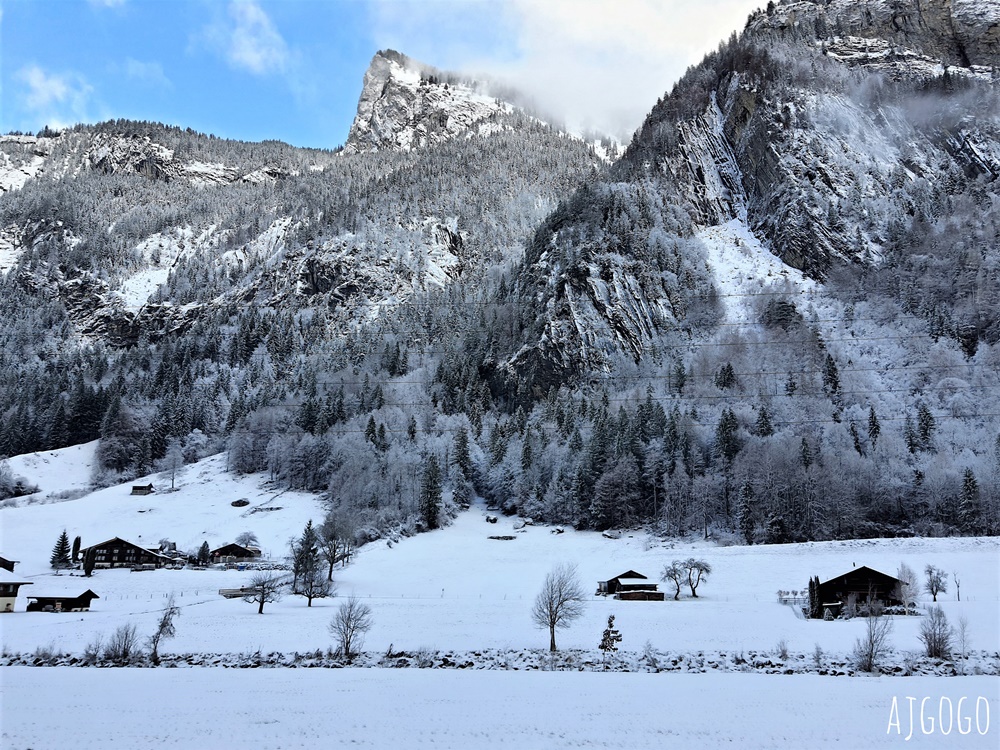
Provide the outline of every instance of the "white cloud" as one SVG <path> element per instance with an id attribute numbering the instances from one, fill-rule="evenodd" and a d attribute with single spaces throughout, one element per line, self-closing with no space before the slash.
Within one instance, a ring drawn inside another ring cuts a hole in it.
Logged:
<path id="1" fill-rule="evenodd" d="M 143 62 L 127 57 L 125 64 L 125 74 L 129 79 L 152 87 L 169 89 L 174 86 L 164 72 L 161 64 L 157 62 Z"/>
<path id="2" fill-rule="evenodd" d="M 97 8 L 111 8 L 124 6 L 127 0 L 88 0 L 88 4 Z"/>
<path id="3" fill-rule="evenodd" d="M 263 75 L 284 71 L 289 63 L 289 48 L 269 17 L 257 3 L 250 0 L 234 0 L 228 7 L 229 21 L 212 29 L 209 34 L 214 40 L 222 43 L 226 60 L 234 67 L 244 69 L 258 75 Z"/>
<path id="4" fill-rule="evenodd" d="M 33 122 L 59 128 L 79 122 L 87 120 L 89 107 L 94 90 L 84 77 L 75 72 L 61 73 L 50 73 L 35 64 L 29 64 L 18 70 L 14 76 L 15 80 L 24 86 L 17 95 L 27 115 Z"/>
<path id="5" fill-rule="evenodd" d="M 742 29 L 749 12 L 763 4 L 763 0 L 524 0 L 476 0 L 472 2 L 401 3 L 396 0 L 372 0 L 376 42 L 425 59 L 430 64 L 446 63 L 499 76 L 533 97 L 542 106 L 578 128 L 592 127 L 628 138 L 656 102 L 690 66 L 734 32 Z M 437 55 L 428 60 L 426 51 L 408 51 L 409 40 L 435 54 L 434 50 L 414 35 L 454 25 L 454 9 L 475 10 L 475 22 L 501 27 L 510 40 L 486 55 L 469 52 L 469 39 L 478 37 L 481 30 L 470 24 L 462 35 L 442 34 L 436 39 Z"/>

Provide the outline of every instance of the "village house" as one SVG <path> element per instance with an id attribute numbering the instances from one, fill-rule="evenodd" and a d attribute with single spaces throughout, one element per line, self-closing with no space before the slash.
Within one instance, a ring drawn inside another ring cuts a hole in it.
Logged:
<path id="1" fill-rule="evenodd" d="M 628 571 L 608 580 L 598 582 L 598 595 L 613 595 L 615 599 L 626 600 L 639 600 L 660 601 L 664 600 L 664 593 L 657 590 L 659 585 L 645 576 L 633 570 Z"/>
<path id="2" fill-rule="evenodd" d="M 0 568 L 0 613 L 6 613 L 13 612 L 19 587 L 23 585 L 32 585 L 32 582 L 24 580 L 24 578 L 15 574 L 11 571 L 5 568 Z"/>
<path id="3" fill-rule="evenodd" d="M 94 592 L 88 589 L 84 592 L 75 596 L 70 594 L 33 595 L 28 597 L 29 601 L 26 611 L 31 612 L 84 612 L 89 611 L 92 599 L 101 598 Z"/>
<path id="4" fill-rule="evenodd" d="M 81 554 L 84 558 L 90 550 L 94 550 L 95 556 L 95 568 L 103 568 L 152 566 L 156 568 L 172 563 L 171 559 L 155 551 L 147 549 L 117 537 L 81 550 Z"/>
<path id="5" fill-rule="evenodd" d="M 890 606 L 902 604 L 900 597 L 903 585 L 897 578 L 865 566 L 861 566 L 819 584 L 818 594 L 822 611 L 829 609 L 834 616 L 838 615 L 845 606 L 851 605 L 860 606 L 865 605 L 869 597 L 885 606 Z"/>

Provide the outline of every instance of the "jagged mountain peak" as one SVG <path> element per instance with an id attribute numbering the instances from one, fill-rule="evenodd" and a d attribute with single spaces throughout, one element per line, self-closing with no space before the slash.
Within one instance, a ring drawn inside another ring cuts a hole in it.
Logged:
<path id="1" fill-rule="evenodd" d="M 362 153 L 386 150 L 406 151 L 448 140 L 497 115 L 513 110 L 511 105 L 489 95 L 483 85 L 464 77 L 440 71 L 393 50 L 383 50 L 376 53 L 365 75 L 357 112 L 345 146 L 346 153 Z"/>

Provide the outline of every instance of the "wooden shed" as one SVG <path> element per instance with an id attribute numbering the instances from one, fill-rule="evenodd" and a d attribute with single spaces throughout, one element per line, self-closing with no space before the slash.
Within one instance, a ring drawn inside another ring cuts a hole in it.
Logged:
<path id="1" fill-rule="evenodd" d="M 155 493 L 154 485 L 151 483 L 147 485 L 140 485 L 132 486 L 131 495 L 147 495 Z"/>
<path id="2" fill-rule="evenodd" d="M 31 612 L 84 612 L 89 611 L 92 599 L 101 598 L 94 592 L 89 589 L 79 595 L 65 594 L 30 596 L 26 611 Z"/>
<path id="3" fill-rule="evenodd" d="M 633 570 L 629 570 L 621 574 L 605 581 L 599 581 L 597 595 L 614 595 L 618 598 L 626 598 L 619 595 L 628 592 L 657 592 L 658 584 L 645 576 Z M 630 597 L 634 599 L 639 597 Z"/>

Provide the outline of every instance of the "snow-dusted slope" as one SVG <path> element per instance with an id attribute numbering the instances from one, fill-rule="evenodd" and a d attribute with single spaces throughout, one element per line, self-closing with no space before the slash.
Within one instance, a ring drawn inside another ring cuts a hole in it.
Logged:
<path id="1" fill-rule="evenodd" d="M 825 580 L 861 564 L 893 574 L 901 561 L 918 571 L 928 564 L 959 573 L 962 583 L 960 603 L 951 592 L 939 598 L 950 619 L 968 615 L 977 647 L 988 650 L 1000 637 L 997 606 L 999 541 L 990 538 L 873 540 L 745 547 L 663 541 L 638 531 L 610 540 L 599 533 L 521 524 L 515 516 L 488 523 L 482 506 L 475 506 L 444 529 L 404 539 L 378 541 L 360 548 L 349 566 L 335 570 L 339 596 L 358 595 L 373 607 L 375 625 L 367 640 L 367 650 L 383 653 L 392 643 L 398 649 L 498 649 L 545 648 L 548 637 L 531 624 L 530 606 L 548 570 L 563 562 L 575 563 L 587 595 L 585 615 L 557 637 L 561 648 L 593 649 L 610 613 L 626 637 L 623 648 L 639 652 L 647 640 L 663 651 L 769 651 L 783 638 L 794 652 L 811 652 L 817 642 L 828 654 L 846 655 L 865 626 L 863 620 L 828 622 L 804 620 L 775 599 L 775 590 L 802 590 L 812 575 Z M 80 652 L 97 632 L 109 633 L 124 622 L 135 622 L 143 633 L 150 631 L 165 595 L 173 591 L 184 613 L 168 652 L 310 651 L 330 643 L 326 625 L 339 600 L 318 600 L 310 607 L 296 596 L 268 606 L 262 618 L 250 604 L 218 597 L 217 588 L 242 586 L 251 574 L 234 570 L 161 570 L 137 574 L 122 569 L 98 571 L 90 580 L 50 572 L 47 559 L 60 532 L 82 536 L 84 546 L 117 536 L 151 547 L 165 537 L 184 549 L 195 549 L 205 540 L 214 549 L 246 530 L 255 532 L 267 558 L 284 559 L 289 539 L 300 534 L 307 520 L 322 518 L 314 495 L 272 490 L 261 476 L 235 477 L 225 472 L 225 456 L 218 455 L 186 467 L 177 478 L 177 492 L 169 492 L 169 478 L 153 475 L 134 482 L 155 484 L 156 495 L 130 496 L 130 485 L 110 487 L 67 502 L 0 509 L 0 554 L 20 562 L 16 570 L 34 583 L 28 594 L 86 586 L 100 595 L 89 614 L 37 615 L 23 612 L 23 597 L 14 616 L 4 616 L 1 646 L 9 651 L 28 651 L 53 643 L 58 649 Z M 714 572 L 693 597 L 657 602 L 624 602 L 592 595 L 598 583 L 631 568 L 658 581 L 663 565 L 693 556 L 708 560 Z M 919 618 L 898 618 L 890 642 L 898 651 L 917 650 Z M 71 470 L 72 456 L 50 457 L 51 471 Z M 248 499 L 246 507 L 232 507 L 231 500 Z"/>

